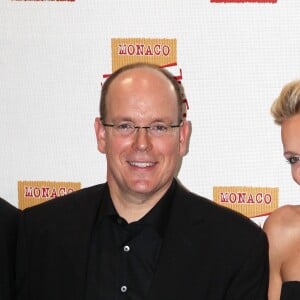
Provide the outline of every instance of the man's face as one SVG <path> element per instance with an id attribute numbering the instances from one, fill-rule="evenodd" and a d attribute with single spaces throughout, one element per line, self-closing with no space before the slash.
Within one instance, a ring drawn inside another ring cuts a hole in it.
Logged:
<path id="1" fill-rule="evenodd" d="M 295 157 L 296 158 L 300 156 L 300 113 L 283 121 L 281 128 L 281 133 L 284 152 L 284 156 L 288 159 Z M 300 183 L 300 162 L 295 159 L 291 165 L 291 169 L 293 178 L 299 185 Z"/>
<path id="2" fill-rule="evenodd" d="M 122 136 L 115 128 L 103 126 L 98 118 L 95 124 L 99 152 L 106 153 L 107 161 L 107 178 L 110 188 L 114 193 L 126 198 L 126 195 L 147 199 L 156 195 L 161 197 L 170 185 L 177 169 L 180 158 L 186 153 L 189 131 L 188 125 L 184 122 L 182 127 L 172 129 L 169 133 L 162 136 L 154 136 L 145 129 L 141 128 L 128 136 Z M 172 85 L 164 75 L 155 70 L 148 68 L 136 68 L 122 73 L 112 82 L 107 94 L 106 103 L 106 114 L 104 123 L 117 125 L 126 122 L 132 123 L 136 126 L 148 126 L 154 123 L 170 125 L 175 125 L 179 123 L 178 104 L 175 91 Z"/>

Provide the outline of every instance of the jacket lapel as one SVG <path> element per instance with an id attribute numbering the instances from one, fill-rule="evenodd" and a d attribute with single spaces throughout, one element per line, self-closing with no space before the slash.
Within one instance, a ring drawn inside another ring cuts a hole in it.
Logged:
<path id="1" fill-rule="evenodd" d="M 171 210 L 170 217 L 166 232 L 157 267 L 150 291 L 148 299 L 154 299 L 158 300 L 163 299 L 172 299 L 172 293 L 174 291 L 173 299 L 177 299 L 176 290 L 174 283 L 180 281 L 183 285 L 185 278 L 190 278 L 186 272 L 189 268 L 188 264 L 192 263 L 195 256 L 200 254 L 195 250 L 194 243 L 195 236 L 199 239 L 201 239 L 202 232 L 204 236 L 206 232 L 202 229 L 205 219 L 203 215 L 196 215 L 189 204 L 189 199 L 192 194 L 188 192 L 185 188 L 178 184 Z"/>

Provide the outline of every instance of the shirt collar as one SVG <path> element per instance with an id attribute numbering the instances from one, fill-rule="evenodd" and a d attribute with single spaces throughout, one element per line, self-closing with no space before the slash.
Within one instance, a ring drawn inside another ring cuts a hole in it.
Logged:
<path id="1" fill-rule="evenodd" d="M 166 229 L 169 218 L 172 202 L 177 185 L 175 178 L 171 185 L 165 194 L 151 210 L 143 217 L 139 220 L 135 222 L 129 224 L 137 223 L 137 225 L 142 226 L 149 226 L 155 228 L 155 229 L 161 237 L 163 237 Z M 108 217 L 115 219 L 120 218 L 113 204 L 110 194 L 108 185 L 106 182 L 103 195 L 102 203 L 99 210 L 98 215 L 97 221 L 102 223 L 103 218 Z"/>

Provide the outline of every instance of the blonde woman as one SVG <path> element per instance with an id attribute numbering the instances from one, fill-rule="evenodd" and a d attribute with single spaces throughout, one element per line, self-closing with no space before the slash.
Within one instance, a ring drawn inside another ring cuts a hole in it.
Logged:
<path id="1" fill-rule="evenodd" d="M 268 294 L 269 300 L 287 300 L 300 299 L 300 205 L 286 205 L 279 208 L 269 216 L 264 225 L 264 229 L 268 237 L 269 241 L 270 273 L 269 291 Z M 300 80 L 291 82 L 284 86 L 279 96 L 272 105 L 271 110 L 275 123 L 281 126 L 281 136 L 283 147 L 283 155 L 291 166 L 291 171 L 293 179 L 300 185 Z"/>

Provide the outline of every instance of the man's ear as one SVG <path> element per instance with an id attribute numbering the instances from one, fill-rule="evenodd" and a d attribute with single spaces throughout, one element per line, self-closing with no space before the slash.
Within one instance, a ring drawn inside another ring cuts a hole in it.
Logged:
<path id="1" fill-rule="evenodd" d="M 184 120 L 183 123 L 182 127 L 180 129 L 180 155 L 183 156 L 187 154 L 189 150 L 190 136 L 191 136 L 192 126 L 190 121 Z"/>
<path id="2" fill-rule="evenodd" d="M 100 153 L 106 153 L 106 141 L 105 132 L 105 128 L 102 123 L 99 117 L 95 118 L 94 126 L 97 142 L 97 147 Z"/>

